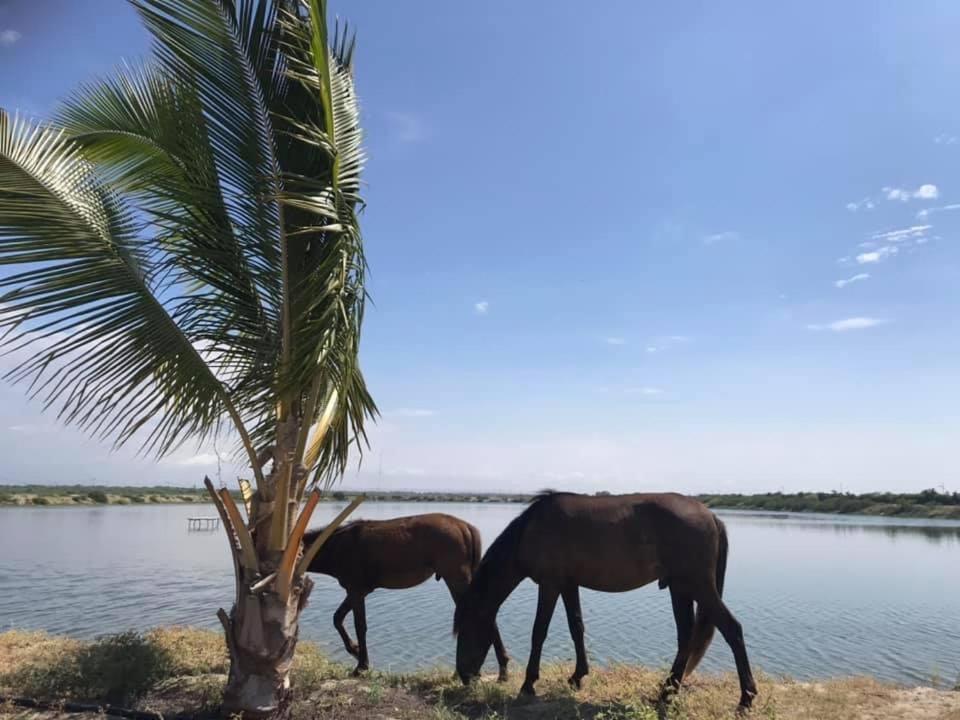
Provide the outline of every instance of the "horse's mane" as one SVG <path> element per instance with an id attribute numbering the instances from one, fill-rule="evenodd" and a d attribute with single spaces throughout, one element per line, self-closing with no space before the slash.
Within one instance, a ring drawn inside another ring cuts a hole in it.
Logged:
<path id="1" fill-rule="evenodd" d="M 469 592 L 470 597 L 484 597 L 493 579 L 512 558 L 534 511 L 544 501 L 562 493 L 551 490 L 544 490 L 537 493 L 529 502 L 527 507 L 515 518 L 507 526 L 493 542 L 484 554 L 474 575 Z M 454 634 L 458 633 L 460 618 L 460 605 L 454 613 Z"/>

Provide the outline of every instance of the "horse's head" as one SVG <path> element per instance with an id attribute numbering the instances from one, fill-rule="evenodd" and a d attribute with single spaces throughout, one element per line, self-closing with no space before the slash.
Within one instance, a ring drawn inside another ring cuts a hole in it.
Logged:
<path id="1" fill-rule="evenodd" d="M 454 633 L 457 637 L 456 667 L 457 673 L 464 684 L 468 684 L 472 679 L 478 676 L 494 639 L 495 629 L 495 616 L 486 613 L 467 602 L 463 602 L 456 608 L 454 620 Z"/>

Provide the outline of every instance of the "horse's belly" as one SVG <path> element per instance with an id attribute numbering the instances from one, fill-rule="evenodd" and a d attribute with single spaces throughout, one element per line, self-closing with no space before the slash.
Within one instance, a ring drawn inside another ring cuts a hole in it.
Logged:
<path id="1" fill-rule="evenodd" d="M 659 578 L 659 568 L 654 548 L 640 546 L 628 555 L 601 559 L 596 557 L 582 558 L 582 562 L 577 562 L 568 579 L 583 587 L 604 592 L 626 592 L 646 585 Z"/>
<path id="2" fill-rule="evenodd" d="M 388 572 L 381 580 L 379 586 L 386 589 L 404 589 L 413 587 L 422 583 L 432 576 L 433 572 L 429 570 L 425 572 L 421 569 L 420 570 L 398 571 Z"/>

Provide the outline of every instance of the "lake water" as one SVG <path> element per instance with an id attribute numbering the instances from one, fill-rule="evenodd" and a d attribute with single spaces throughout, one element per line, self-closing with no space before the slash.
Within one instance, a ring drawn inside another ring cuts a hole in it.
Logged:
<path id="1" fill-rule="evenodd" d="M 731 547 L 724 598 L 743 624 L 752 663 L 768 673 L 807 678 L 860 674 L 911 684 L 954 683 L 960 675 L 960 523 L 802 515 L 720 512 L 728 527 Z M 187 532 L 187 516 L 216 513 L 212 507 L 171 505 L 88 508 L 0 508 L 0 628 L 38 629 L 84 637 L 123 630 L 174 624 L 219 628 L 214 612 L 232 601 L 232 570 L 223 532 Z M 453 607 L 445 586 L 432 580 L 410 591 L 377 591 L 368 598 L 368 643 L 373 667 L 394 670 L 453 665 L 454 643 L 451 634 Z M 612 594 L 582 591 L 588 652 L 594 663 L 621 661 L 667 667 L 675 651 L 675 632 L 668 593 L 652 585 L 630 593 Z M 358 510 L 357 517 L 384 518 L 434 511 L 457 515 L 480 527 L 486 546 L 524 506 L 516 505 L 368 503 Z M 505 603 L 498 618 L 516 673 L 525 666 L 536 603 L 536 586 L 526 580 Z M 349 661 L 332 627 L 332 615 L 343 595 L 333 579 L 316 575 L 316 587 L 303 617 L 302 636 L 319 642 L 337 659 Z M 543 653 L 551 659 L 571 660 L 574 652 L 560 604 Z M 705 660 L 707 670 L 733 670 L 732 654 L 718 635 Z M 343 507 L 340 502 L 319 506 L 314 523 L 323 525 Z"/>

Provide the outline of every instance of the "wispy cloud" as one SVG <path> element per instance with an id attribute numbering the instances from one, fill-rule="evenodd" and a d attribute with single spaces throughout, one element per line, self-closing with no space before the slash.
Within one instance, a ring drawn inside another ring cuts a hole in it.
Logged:
<path id="1" fill-rule="evenodd" d="M 934 138 L 934 144 L 951 145 L 956 144 L 958 140 L 957 136 L 952 135 L 948 134 L 940 134 Z"/>
<path id="2" fill-rule="evenodd" d="M 839 288 L 843 288 L 853 283 L 862 281 L 870 278 L 870 273 L 859 273 L 857 274 L 845 279 L 841 279 L 834 282 L 835 287 Z"/>
<path id="3" fill-rule="evenodd" d="M 617 336 L 613 336 L 604 338 L 604 342 L 609 345 L 616 346 L 621 346 L 626 344 L 625 338 Z"/>
<path id="4" fill-rule="evenodd" d="M 662 388 L 651 386 L 644 386 L 640 387 L 628 387 L 623 391 L 628 394 L 637 394 L 647 396 L 656 396 L 662 394 L 663 392 Z"/>
<path id="5" fill-rule="evenodd" d="M 922 209 L 917 212 L 916 219 L 922 219 L 926 218 L 931 214 L 960 209 L 960 203 L 955 203 L 942 206 Z"/>
<path id="6" fill-rule="evenodd" d="M 413 112 L 389 111 L 386 114 L 392 137 L 399 142 L 407 144 L 419 143 L 425 140 L 428 135 L 426 124 L 422 116 Z"/>
<path id="7" fill-rule="evenodd" d="M 703 245 L 712 245 L 718 243 L 735 241 L 739 240 L 741 236 L 739 232 L 731 230 L 705 235 L 702 239 Z"/>
<path id="8" fill-rule="evenodd" d="M 872 199 L 868 198 L 865 198 L 857 202 L 850 202 L 846 204 L 846 209 L 852 212 L 856 212 L 860 210 L 870 210 L 874 209 L 875 205 Z"/>
<path id="9" fill-rule="evenodd" d="M 477 314 L 483 315 L 487 314 L 489 307 L 489 301 L 485 300 L 481 300 L 474 304 L 474 309 Z"/>
<path id="10" fill-rule="evenodd" d="M 647 353 L 651 354 L 663 351 L 675 346 L 685 344 L 692 342 L 692 338 L 688 336 L 678 334 L 658 337 L 649 341 L 645 349 Z"/>
<path id="11" fill-rule="evenodd" d="M 207 466 L 216 465 L 218 458 L 216 454 L 212 453 L 201 453 L 192 456 L 174 460 L 175 464 L 183 466 Z"/>
<path id="12" fill-rule="evenodd" d="M 912 199 L 918 199 L 929 200 L 939 198 L 939 190 L 935 184 L 923 184 L 914 190 L 885 186 L 882 190 L 887 200 L 906 202 Z"/>
<path id="13" fill-rule="evenodd" d="M 808 330 L 819 331 L 845 332 L 872 328 L 889 322 L 884 319 L 869 317 L 852 317 L 823 324 L 811 324 L 807 325 Z"/>
<path id="14" fill-rule="evenodd" d="M 0 32 L 0 47 L 9 47 L 13 45 L 21 39 L 22 34 L 16 30 L 12 29 L 5 29 Z"/>
<path id="15" fill-rule="evenodd" d="M 857 264 L 876 264 L 891 256 L 898 254 L 899 250 L 897 246 L 885 246 L 876 250 L 859 254 L 855 257 Z"/>
<path id="16" fill-rule="evenodd" d="M 9 431 L 28 434 L 55 433 L 60 429 L 56 426 L 51 424 L 29 424 L 22 424 L 12 425 L 8 427 Z"/>
<path id="17" fill-rule="evenodd" d="M 395 417 L 418 418 L 431 417 L 436 415 L 436 411 L 430 409 L 418 408 L 399 408 L 387 414 Z"/>
<path id="18" fill-rule="evenodd" d="M 869 237 L 874 241 L 884 243 L 889 242 L 896 243 L 925 236 L 933 226 L 928 224 L 915 225 L 905 228 L 875 233 Z"/>

